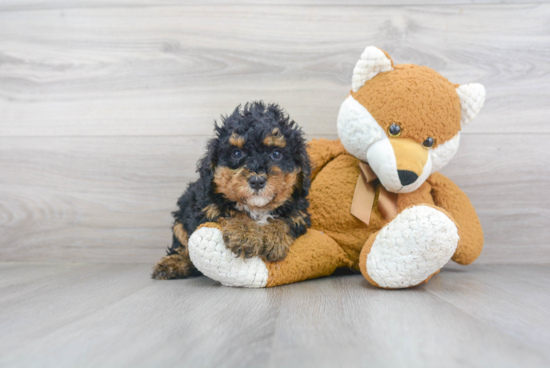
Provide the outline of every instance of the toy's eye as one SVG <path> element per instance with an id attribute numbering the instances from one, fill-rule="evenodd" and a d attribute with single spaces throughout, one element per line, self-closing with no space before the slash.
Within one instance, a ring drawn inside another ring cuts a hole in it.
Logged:
<path id="1" fill-rule="evenodd" d="M 433 138 L 429 137 L 421 144 L 426 148 L 430 148 L 434 146 L 435 140 Z"/>
<path id="2" fill-rule="evenodd" d="M 281 151 L 279 150 L 275 150 L 271 153 L 270 158 L 277 161 L 282 159 L 283 157 L 283 155 Z"/>
<path id="3" fill-rule="evenodd" d="M 400 126 L 394 123 L 388 128 L 388 131 L 389 135 L 393 137 L 397 137 L 401 135 L 402 134 L 402 130 Z"/>
<path id="4" fill-rule="evenodd" d="M 244 157 L 244 153 L 240 150 L 239 149 L 235 149 L 232 153 L 232 158 L 237 159 L 242 159 L 240 158 Z"/>

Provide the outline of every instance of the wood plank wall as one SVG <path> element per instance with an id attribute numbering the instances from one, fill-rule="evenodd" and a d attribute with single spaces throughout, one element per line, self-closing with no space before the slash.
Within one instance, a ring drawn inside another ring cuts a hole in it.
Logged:
<path id="1" fill-rule="evenodd" d="M 467 192 L 478 212 L 485 231 L 486 246 L 478 263 L 550 263 L 550 177 L 550 3 L 491 2 L 391 1 L 389 6 L 372 3 L 324 1 L 317 5 L 313 1 L 227 4 L 193 1 L 9 1 L 0 3 L 0 260 L 104 261 L 111 262 L 154 262 L 170 242 L 171 211 L 187 182 L 195 178 L 194 167 L 212 130 L 213 120 L 244 102 L 258 99 L 280 103 L 311 137 L 335 138 L 337 109 L 349 91 L 353 66 L 366 45 L 376 45 L 388 51 L 396 63 L 413 63 L 430 66 L 455 83 L 481 82 L 486 86 L 488 98 L 480 116 L 464 130 L 458 155 L 443 171 Z"/>

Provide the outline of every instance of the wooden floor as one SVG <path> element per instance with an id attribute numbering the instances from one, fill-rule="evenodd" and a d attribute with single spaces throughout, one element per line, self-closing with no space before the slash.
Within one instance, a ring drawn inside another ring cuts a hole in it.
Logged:
<path id="1" fill-rule="evenodd" d="M 0 368 L 7 367 L 359 367 L 550 367 L 550 265 L 550 195 L 550 159 L 548 144 L 550 136 L 550 3 L 538 0 L 179 0 L 5 0 L 0 3 Z M 455 83 L 480 82 L 487 88 L 487 101 L 478 118 L 463 131 L 459 153 L 443 171 L 470 196 L 485 231 L 485 248 L 476 266 L 446 269 L 427 285 L 400 291 L 375 290 L 360 275 L 343 275 L 266 290 L 228 289 L 207 278 L 160 282 L 149 279 L 150 266 L 162 256 L 171 239 L 171 212 L 188 181 L 196 179 L 195 165 L 213 131 L 213 120 L 251 99 L 280 103 L 311 138 L 335 138 L 338 108 L 350 90 L 353 66 L 367 45 L 375 45 L 389 52 L 395 62 L 430 66 Z"/>
<path id="2" fill-rule="evenodd" d="M 351 367 L 549 367 L 550 360 L 550 267 L 539 265 L 494 266 L 488 265 L 446 268 L 428 284 L 413 289 L 394 291 L 374 289 L 359 275 L 342 275 L 270 289 L 251 290 L 224 287 L 204 276 L 188 280 L 156 281 L 148 277 L 150 265 L 122 264 L 81 264 L 13 263 L 0 263 L 0 367 Z"/>

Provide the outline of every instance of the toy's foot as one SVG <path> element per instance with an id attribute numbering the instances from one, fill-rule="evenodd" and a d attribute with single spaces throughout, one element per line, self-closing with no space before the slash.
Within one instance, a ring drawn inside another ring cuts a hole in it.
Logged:
<path id="1" fill-rule="evenodd" d="M 188 245 L 190 258 L 195 267 L 205 275 L 210 278 L 220 282 L 224 285 L 229 286 L 257 288 L 265 287 L 268 281 L 268 270 L 264 261 L 258 257 L 253 257 L 248 259 L 244 259 L 236 255 L 230 250 L 226 248 L 221 230 L 215 223 L 211 226 L 204 226 L 195 231 L 189 239 Z"/>
<path id="2" fill-rule="evenodd" d="M 370 237 L 361 254 L 360 265 L 361 271 L 371 284 L 384 288 L 405 288 L 417 285 L 426 281 L 449 261 L 456 250 L 459 238 L 458 229 L 454 221 L 443 212 L 434 207 L 426 205 L 420 205 L 405 209 L 393 220 L 378 232 Z"/>
<path id="3" fill-rule="evenodd" d="M 197 269 L 207 276 L 227 286 L 248 287 L 252 288 L 271 287 L 305 280 L 330 275 L 339 267 L 351 267 L 353 263 L 335 241 L 325 234 L 311 229 L 305 234 L 296 239 L 290 247 L 288 254 L 284 260 L 276 262 L 266 262 L 261 258 L 256 256 L 246 259 L 237 256 L 225 246 L 220 225 L 208 223 L 194 232 L 189 239 L 188 246 L 191 260 Z"/>

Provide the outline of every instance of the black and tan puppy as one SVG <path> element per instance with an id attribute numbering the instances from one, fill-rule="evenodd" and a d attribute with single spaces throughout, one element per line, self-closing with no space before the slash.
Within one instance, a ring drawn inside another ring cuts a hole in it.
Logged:
<path id="1" fill-rule="evenodd" d="M 222 126 L 215 125 L 215 137 L 208 142 L 206 155 L 198 162 L 199 180 L 190 184 L 178 201 L 179 210 L 174 212 L 173 243 L 166 255 L 155 266 L 151 277 L 157 279 L 183 278 L 200 274 L 190 260 L 187 247 L 188 238 L 201 223 L 216 222 L 221 225 L 226 246 L 238 256 L 246 258 L 258 256 L 270 262 L 284 259 L 293 240 L 304 233 L 310 225 L 309 204 L 307 199 L 310 183 L 310 165 L 302 132 L 277 105 L 265 105 L 259 101 L 237 108 L 230 116 L 222 117 Z"/>

